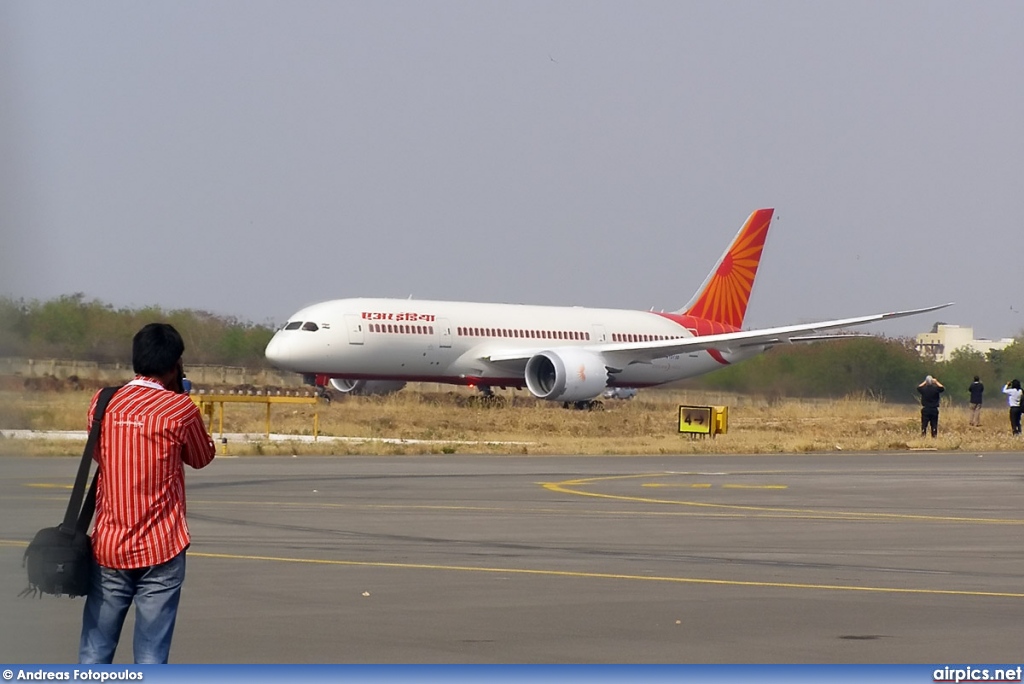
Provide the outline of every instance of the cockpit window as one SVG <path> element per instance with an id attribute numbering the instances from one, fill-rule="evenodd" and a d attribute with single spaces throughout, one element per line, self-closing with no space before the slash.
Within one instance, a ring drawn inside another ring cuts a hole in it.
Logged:
<path id="1" fill-rule="evenodd" d="M 294 330 L 299 329 L 302 325 L 302 321 L 293 321 L 286 324 L 283 330 Z"/>
<path id="2" fill-rule="evenodd" d="M 316 323 L 312 322 L 306 322 L 302 324 L 302 330 L 309 331 L 317 331 L 318 327 Z"/>

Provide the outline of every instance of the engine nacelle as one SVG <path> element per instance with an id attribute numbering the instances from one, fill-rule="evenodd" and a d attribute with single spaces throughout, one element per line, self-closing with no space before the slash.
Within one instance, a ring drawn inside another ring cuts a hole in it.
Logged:
<path id="1" fill-rule="evenodd" d="M 402 389 L 407 384 L 403 381 L 380 381 L 352 380 L 336 378 L 331 378 L 330 383 L 331 387 L 339 392 L 356 396 L 383 395 L 394 393 Z"/>
<path id="2" fill-rule="evenodd" d="M 528 389 L 535 396 L 542 399 L 567 402 L 588 401 L 600 395 L 609 383 L 609 371 L 601 355 L 579 349 L 545 350 L 530 358 L 527 363 L 525 371 L 525 378 Z"/>

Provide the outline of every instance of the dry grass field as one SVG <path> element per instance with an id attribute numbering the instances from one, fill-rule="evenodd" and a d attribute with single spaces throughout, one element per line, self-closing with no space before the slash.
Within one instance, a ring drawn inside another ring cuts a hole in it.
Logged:
<path id="1" fill-rule="evenodd" d="M 319 419 L 319 435 L 361 439 L 304 441 L 231 438 L 221 449 L 230 454 L 394 454 L 443 453 L 600 455 L 605 454 L 806 453 L 857 451 L 958 450 L 968 452 L 1023 450 L 1024 441 L 1011 437 L 1004 403 L 993 401 L 984 408 L 981 429 L 968 426 L 967 407 L 947 406 L 941 410 L 939 438 L 921 438 L 919 408 L 863 398 L 822 401 L 777 400 L 678 390 L 646 390 L 630 401 L 611 400 L 595 411 L 564 410 L 560 404 L 538 401 L 523 392 L 500 392 L 496 400 L 488 403 L 467 389 L 426 385 L 383 397 L 341 397 L 314 405 L 272 405 L 270 424 L 272 433 L 312 436 L 314 411 Z M 0 392 L 0 429 L 84 430 L 85 415 L 93 390 L 34 391 L 8 389 Z M 678 434 L 679 405 L 728 405 L 728 432 L 713 439 Z M 224 409 L 224 432 L 260 435 L 266 430 L 266 404 L 228 403 Z M 80 452 L 84 440 L 4 439 L 0 441 L 0 454 L 73 455 Z M 219 413 L 214 411 L 213 436 L 219 437 Z"/>

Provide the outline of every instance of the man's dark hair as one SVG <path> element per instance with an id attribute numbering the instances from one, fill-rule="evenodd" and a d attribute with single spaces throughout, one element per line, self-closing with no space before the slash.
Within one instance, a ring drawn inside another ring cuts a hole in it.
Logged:
<path id="1" fill-rule="evenodd" d="M 137 332 L 133 339 L 133 353 L 132 357 L 133 369 L 136 374 L 151 377 L 158 377 L 174 370 L 184 351 L 184 344 L 181 336 L 172 325 L 164 323 L 150 323 Z"/>

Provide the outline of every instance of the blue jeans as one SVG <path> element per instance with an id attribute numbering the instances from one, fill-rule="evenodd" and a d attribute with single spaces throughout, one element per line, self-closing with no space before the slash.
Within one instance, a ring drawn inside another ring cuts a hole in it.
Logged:
<path id="1" fill-rule="evenodd" d="M 136 607 L 133 648 L 135 664 L 158 664 L 167 663 L 185 571 L 185 551 L 163 564 L 131 570 L 119 570 L 96 565 L 93 573 L 92 584 L 85 603 L 78 661 L 83 664 L 108 664 L 112 662 L 126 615 L 133 601 Z"/>

